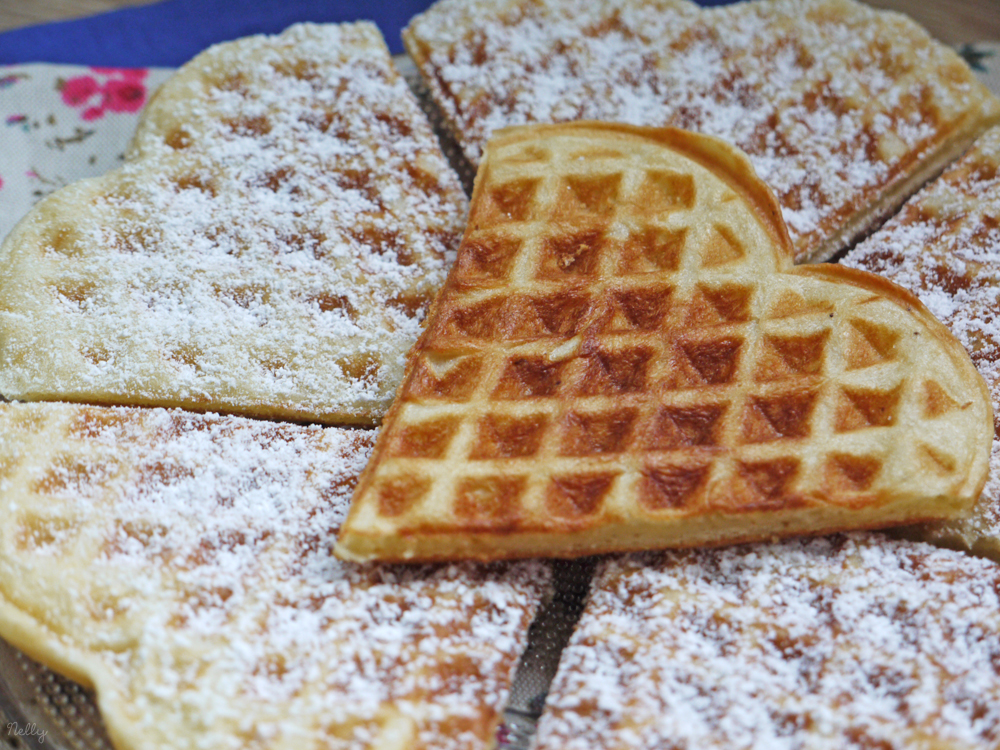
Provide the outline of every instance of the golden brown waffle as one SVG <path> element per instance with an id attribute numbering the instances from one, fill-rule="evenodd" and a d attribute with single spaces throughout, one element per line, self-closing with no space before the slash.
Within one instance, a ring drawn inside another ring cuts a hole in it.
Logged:
<path id="1" fill-rule="evenodd" d="M 911 294 L 877 276 L 834 266 L 792 267 L 792 252 L 777 205 L 741 153 L 718 140 L 682 131 L 593 123 L 512 128 L 495 135 L 482 162 L 458 259 L 432 310 L 338 540 L 336 554 L 349 559 L 488 559 L 721 543 L 954 516 L 971 505 L 985 482 L 993 425 L 987 389 L 960 344 Z"/>
<path id="2" fill-rule="evenodd" d="M 685 128 L 718 136 L 748 152 L 759 175 L 777 194 L 799 260 L 825 260 L 887 215 L 909 194 L 961 153 L 989 124 L 1000 119 L 1000 105 L 956 54 L 902 15 L 875 11 L 850 0 L 762 0 L 703 10 L 688 2 L 629 0 L 442 0 L 413 20 L 403 35 L 408 49 L 467 156 L 475 165 L 491 132 L 508 125 L 588 119 Z"/>
<path id="3" fill-rule="evenodd" d="M 714 551 L 650 554 L 601 562 L 584 612 L 562 658 L 533 747 L 539 750 L 645 750 L 649 748 L 857 750 L 971 750 L 997 747 L 1000 714 L 1000 569 L 992 562 L 923 544 L 890 541 L 877 535 L 856 535 Z"/>
<path id="4" fill-rule="evenodd" d="M 1000 305 L 1000 128 L 994 128 L 982 137 L 969 152 L 947 172 L 911 199 L 897 216 L 844 258 L 844 264 L 883 274 L 916 294 L 965 346 L 990 389 L 993 405 L 1000 404 L 1000 331 L 997 327 Z M 971 515 L 914 531 L 918 536 L 937 542 L 974 550 L 1000 560 L 1000 442 L 994 437 L 989 480 Z"/>
<path id="5" fill-rule="evenodd" d="M 333 560 L 328 551 L 346 510 L 351 490 L 372 446 L 372 434 L 171 411 L 47 404 L 0 404 L 0 479 L 6 518 L 0 538 L 0 635 L 42 662 L 96 689 L 101 714 L 117 749 L 192 748 L 470 750 L 491 748 L 513 672 L 548 574 L 542 565 L 417 567 L 358 566 Z"/>
<path id="6" fill-rule="evenodd" d="M 182 406 L 187 408 L 318 421 L 372 424 L 382 416 L 402 375 L 406 353 L 418 335 L 426 305 L 446 275 L 446 255 L 454 250 L 463 227 L 466 199 L 414 97 L 393 65 L 376 27 L 365 25 L 299 25 L 276 37 L 253 37 L 214 47 L 195 58 L 163 85 L 146 109 L 124 166 L 115 172 L 69 186 L 42 202 L 12 233 L 0 250 L 0 390 L 7 398 Z"/>

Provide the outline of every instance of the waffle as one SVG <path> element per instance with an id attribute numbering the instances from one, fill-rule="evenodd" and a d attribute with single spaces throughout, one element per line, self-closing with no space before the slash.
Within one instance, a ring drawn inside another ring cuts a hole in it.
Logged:
<path id="1" fill-rule="evenodd" d="M 0 461 L 6 522 L 0 534 L 0 634 L 33 657 L 95 689 L 101 713 L 117 750 L 136 748 L 470 750 L 491 748 L 514 669 L 549 572 L 540 564 L 427 567 L 356 566 L 332 560 L 328 549 L 347 509 L 350 491 L 373 445 L 371 433 L 169 411 L 43 403 L 0 405 Z"/>
<path id="2" fill-rule="evenodd" d="M 964 345 L 988 385 L 993 403 L 1000 404 L 1000 333 L 997 329 L 1000 283 L 1000 127 L 986 133 L 961 160 L 907 203 L 902 211 L 875 234 L 844 257 L 843 264 L 880 273 L 915 293 Z M 1000 440 L 994 439 L 990 467 L 990 479 L 972 513 L 956 520 L 912 530 L 917 537 L 974 551 L 1000 560 Z"/>
<path id="3" fill-rule="evenodd" d="M 335 552 L 346 559 L 489 559 L 537 555 L 569 556 L 608 551 L 720 543 L 950 517 L 971 506 L 985 482 L 993 429 L 989 393 L 961 345 L 910 293 L 872 274 L 827 265 L 792 268 L 792 250 L 773 197 L 740 152 L 716 139 L 682 131 L 597 123 L 515 127 L 496 134 L 479 169 L 469 222 L 454 268 L 437 298 L 368 467 L 360 480 Z"/>
<path id="4" fill-rule="evenodd" d="M 406 352 L 418 336 L 429 300 L 442 281 L 464 225 L 466 199 L 414 97 L 392 65 L 387 48 L 373 24 L 298 25 L 275 37 L 253 37 L 214 47 L 195 58 L 165 83 L 147 106 L 124 164 L 118 171 L 70 185 L 42 202 L 18 225 L 0 249 L 0 391 L 9 399 L 166 406 L 331 423 L 372 424 L 383 415 L 403 374 Z"/>
<path id="5" fill-rule="evenodd" d="M 721 137 L 748 152 L 759 175 L 777 194 L 799 261 L 827 259 L 882 220 L 920 185 L 959 155 L 988 125 L 1000 119 L 1000 105 L 958 56 L 902 15 L 875 11 L 848 0 L 761 0 L 702 10 L 688 2 L 628 0 L 441 0 L 409 24 L 403 38 L 430 91 L 472 163 L 477 163 L 490 133 L 507 125 L 586 119 L 683 128 Z"/>
<path id="6" fill-rule="evenodd" d="M 533 747 L 537 750 L 712 748 L 831 750 L 845 748 L 950 750 L 997 747 L 1000 719 L 1000 569 L 994 563 L 930 545 L 859 535 L 714 551 L 669 552 L 606 560 L 599 565 L 586 608 L 562 658 Z"/>

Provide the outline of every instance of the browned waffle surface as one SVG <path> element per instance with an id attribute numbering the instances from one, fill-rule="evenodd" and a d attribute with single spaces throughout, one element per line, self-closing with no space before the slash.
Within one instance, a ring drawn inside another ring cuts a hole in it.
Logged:
<path id="1" fill-rule="evenodd" d="M 480 167 L 468 228 L 452 272 L 434 306 L 340 536 L 337 554 L 358 559 L 502 558 L 718 543 L 952 516 L 971 505 L 984 483 L 993 429 L 987 389 L 960 344 L 909 293 L 875 276 L 832 266 L 792 267 L 791 248 L 773 198 L 738 151 L 716 139 L 685 132 L 593 123 L 512 128 L 495 136 Z"/>
<path id="2" fill-rule="evenodd" d="M 884 275 L 915 293 L 965 346 L 988 385 L 994 405 L 1000 404 L 1000 332 L 998 325 L 1000 282 L 1000 128 L 994 128 L 982 137 L 960 161 L 906 204 L 903 210 L 874 235 L 846 256 L 843 263 Z M 995 438 L 991 461 L 991 478 L 972 513 L 958 520 L 914 531 L 927 539 L 973 549 L 1000 559 L 1000 443 Z"/>
<path id="3" fill-rule="evenodd" d="M 542 565 L 415 567 L 360 566 L 336 562 L 328 553 L 357 476 L 371 449 L 372 433 L 271 423 L 172 411 L 43 404 L 3 404 L 0 408 L 0 477 L 6 519 L 0 540 L 0 634 L 30 655 L 96 689 L 100 710 L 116 748 L 241 748 L 462 750 L 491 748 L 514 670 L 548 575 Z"/>
<path id="4" fill-rule="evenodd" d="M 472 163 L 476 163 L 491 132 L 508 125 L 586 119 L 673 126 L 718 136 L 748 151 L 759 174 L 777 194 L 800 261 L 828 258 L 897 205 L 1000 116 L 1000 106 L 957 55 L 906 18 L 844 0 L 761 0 L 702 10 L 688 2 L 621 0 L 521 0 L 498 3 L 481 0 L 442 0 L 412 21 L 404 35 L 408 48 Z"/>
<path id="5" fill-rule="evenodd" d="M 375 26 L 364 23 L 349 25 L 296 25 L 280 36 L 247 38 L 206 50 L 162 86 L 145 111 L 124 167 L 105 176 L 70 185 L 44 201 L 12 232 L 0 251 L 0 390 L 7 398 L 172 406 L 317 421 L 373 424 L 382 416 L 403 373 L 406 352 L 418 336 L 424 311 L 443 278 L 464 221 L 466 200 L 413 96 L 394 66 Z"/>
<path id="6" fill-rule="evenodd" d="M 1000 736 L 1000 571 L 995 563 L 923 544 L 886 540 L 874 534 L 709 551 L 653 554 L 607 560 L 599 566 L 583 616 L 562 659 L 534 745 L 539 750 L 683 748 L 826 749 L 994 748 Z"/>

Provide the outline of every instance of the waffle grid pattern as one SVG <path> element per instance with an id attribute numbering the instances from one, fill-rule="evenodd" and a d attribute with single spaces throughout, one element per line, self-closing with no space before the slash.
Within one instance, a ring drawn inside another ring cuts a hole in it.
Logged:
<path id="1" fill-rule="evenodd" d="M 795 273 L 772 274 L 765 286 L 759 276 L 785 264 L 776 245 L 735 188 L 693 163 L 669 163 L 651 147 L 634 154 L 595 151 L 588 141 L 569 137 L 554 146 L 512 146 L 491 158 L 454 271 L 432 315 L 428 332 L 386 431 L 371 491 L 380 515 L 415 529 L 433 518 L 435 527 L 466 531 L 539 530 L 530 519 L 551 519 L 570 528 L 629 514 L 633 496 L 649 518 L 841 505 L 850 509 L 873 504 L 902 478 L 895 467 L 931 464 L 930 482 L 954 479 L 966 459 L 933 434 L 912 442 L 899 437 L 919 424 L 960 424 L 967 416 L 948 371 L 914 373 L 922 329 L 893 302 L 861 287 L 834 290 L 834 283 Z"/>

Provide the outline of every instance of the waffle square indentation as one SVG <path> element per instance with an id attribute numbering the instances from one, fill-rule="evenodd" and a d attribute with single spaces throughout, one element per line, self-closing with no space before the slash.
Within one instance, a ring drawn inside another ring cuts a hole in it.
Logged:
<path id="1" fill-rule="evenodd" d="M 598 270 L 600 259 L 607 244 L 603 227 L 593 226 L 576 231 L 554 235 L 546 238 L 543 242 L 542 257 L 537 274 L 540 278 L 557 279 L 569 276 L 591 276 Z"/>
<path id="2" fill-rule="evenodd" d="M 599 512 L 618 474 L 611 472 L 590 474 L 574 474 L 555 476 L 550 480 L 546 492 L 546 506 L 556 517 L 568 519 L 583 518 L 594 515 Z"/>
<path id="3" fill-rule="evenodd" d="M 470 459 L 489 459 L 531 457 L 538 453 L 542 438 L 549 421 L 548 415 L 542 414 L 535 414 L 524 416 L 517 416 L 494 414 L 487 414 L 482 417 L 477 426 L 476 440 L 470 454 Z"/>
<path id="4" fill-rule="evenodd" d="M 856 319 L 849 322 L 847 341 L 844 354 L 847 370 L 860 369 L 877 365 L 896 359 L 897 355 L 895 349 L 901 334 L 896 330 L 874 322 L 862 319 Z"/>
<path id="5" fill-rule="evenodd" d="M 463 244 L 456 260 L 455 278 L 462 285 L 483 285 L 497 283 L 507 280 L 514 262 L 523 244 L 522 239 L 501 235 L 487 235 L 476 237 Z"/>
<path id="6" fill-rule="evenodd" d="M 582 456 L 617 453 L 627 450 L 631 442 L 633 428 L 637 415 L 634 409 L 616 409 L 610 411 L 591 413 L 575 411 L 570 413 L 564 418 L 562 428 L 563 432 L 561 447 L 563 455 Z"/>
<path id="7" fill-rule="evenodd" d="M 612 292 L 609 319 L 602 327 L 602 332 L 615 332 L 636 331 L 651 332 L 656 331 L 663 326 L 670 311 L 673 293 L 673 289 L 668 286 L 653 286 Z"/>
<path id="8" fill-rule="evenodd" d="M 711 447 L 719 445 L 722 438 L 723 419 L 728 407 L 727 403 L 699 404 L 688 406 L 662 406 L 657 409 L 643 439 L 644 447 L 648 450 L 673 450 L 696 447 Z"/>
<path id="9" fill-rule="evenodd" d="M 550 362 L 544 357 L 514 357 L 507 361 L 493 394 L 497 399 L 517 399 L 555 396 L 562 384 L 566 362 Z"/>
<path id="10" fill-rule="evenodd" d="M 587 364 L 584 376 L 578 388 L 581 395 L 612 395 L 643 392 L 646 388 L 649 365 L 654 356 L 653 350 L 646 347 L 635 347 L 618 350 L 598 349 L 585 357 Z"/>
<path id="11" fill-rule="evenodd" d="M 428 352 L 415 364 L 413 378 L 402 395 L 406 400 L 421 399 L 439 399 L 461 401 L 467 401 L 478 384 L 482 366 L 482 357 L 472 355 Z"/>
<path id="12" fill-rule="evenodd" d="M 526 221 L 533 217 L 535 205 L 535 196 L 541 180 L 531 178 L 516 180 L 498 185 L 489 190 L 485 200 L 480 203 L 478 208 L 470 218 L 469 222 L 472 227 L 485 226 L 512 221 Z"/>
<path id="13" fill-rule="evenodd" d="M 876 427 L 888 427 L 895 424 L 902 391 L 902 384 L 892 389 L 841 388 L 837 405 L 834 428 L 838 432 L 847 432 Z"/>
<path id="14" fill-rule="evenodd" d="M 672 210 L 690 209 L 695 205 L 696 197 L 695 181 L 691 174 L 660 170 L 648 170 L 645 175 L 640 187 L 633 197 L 635 208 L 644 214 L 655 216 Z"/>
<path id="15" fill-rule="evenodd" d="M 394 517 L 404 515 L 414 506 L 422 500 L 432 485 L 432 481 L 426 477 L 406 476 L 398 476 L 381 480 L 376 489 L 376 493 L 378 500 L 378 508 L 380 515 L 387 517 Z"/>
<path id="16" fill-rule="evenodd" d="M 539 325 L 541 332 L 548 335 L 570 337 L 579 332 L 590 308 L 590 297 L 584 293 L 566 292 L 547 296 L 536 296 L 528 299 L 528 304 Z"/>
<path id="17" fill-rule="evenodd" d="M 758 443 L 784 439 L 807 438 L 812 432 L 811 422 L 813 411 L 818 399 L 818 391 L 814 389 L 796 389 L 788 392 L 765 395 L 756 395 L 749 398 L 742 417 L 741 434 L 742 440 L 747 443 Z"/>
<path id="18" fill-rule="evenodd" d="M 520 476 L 504 476 L 468 477 L 460 481 L 458 485 L 454 509 L 457 517 L 465 521 L 474 523 L 478 521 L 484 522 L 490 531 L 503 530 L 496 525 L 497 521 L 514 523 L 519 516 L 522 496 L 526 485 L 526 479 Z"/>
<path id="19" fill-rule="evenodd" d="M 741 337 L 727 336 L 716 339 L 681 342 L 679 346 L 679 355 L 676 359 L 676 367 L 667 386 L 672 388 L 690 388 L 715 385 L 726 385 L 734 382 L 737 376 L 743 342 Z"/>
<path id="20" fill-rule="evenodd" d="M 623 244 L 620 253 L 620 272 L 629 274 L 675 272 L 679 270 L 686 246 L 687 229 L 676 230 L 653 226 L 647 226 L 640 230 L 633 230 Z"/>
<path id="21" fill-rule="evenodd" d="M 567 200 L 560 201 L 572 213 L 586 213 L 603 216 L 613 213 L 618 196 L 621 179 L 621 174 L 611 174 L 592 176 L 567 176 L 563 178 L 563 182 Z"/>
<path id="22" fill-rule="evenodd" d="M 438 459 L 444 457 L 461 421 L 450 416 L 406 425 L 393 439 L 389 448 L 389 455 L 394 457 Z"/>
<path id="23" fill-rule="evenodd" d="M 754 378 L 757 382 L 764 382 L 818 375 L 822 372 L 829 335 L 828 329 L 814 334 L 802 335 L 766 335 L 762 337 Z"/>
<path id="24" fill-rule="evenodd" d="M 639 500 L 641 505 L 651 511 L 680 510 L 698 505 L 703 498 L 710 473 L 710 466 L 702 463 L 682 464 L 650 465 L 643 470 L 639 486 Z"/>

